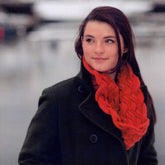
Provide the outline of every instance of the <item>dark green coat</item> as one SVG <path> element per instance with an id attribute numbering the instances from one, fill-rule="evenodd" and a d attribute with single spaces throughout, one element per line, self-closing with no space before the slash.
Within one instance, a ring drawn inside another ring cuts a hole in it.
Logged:
<path id="1" fill-rule="evenodd" d="M 76 76 L 70 79 L 57 84 L 45 90 L 40 98 L 38 110 L 31 122 L 24 144 L 19 156 L 19 164 L 22 165 L 157 165 L 157 161 L 156 152 L 153 145 L 154 141 L 154 127 L 153 116 L 151 108 L 152 106 L 147 103 L 148 95 L 147 88 L 144 86 L 142 90 L 144 94 L 148 110 L 148 115 L 150 119 L 150 125 L 145 136 L 128 151 L 126 151 L 120 131 L 115 127 L 110 116 L 105 114 L 99 107 L 94 98 L 94 91 L 91 84 L 90 76 L 84 68 L 82 68 L 81 72 Z"/>

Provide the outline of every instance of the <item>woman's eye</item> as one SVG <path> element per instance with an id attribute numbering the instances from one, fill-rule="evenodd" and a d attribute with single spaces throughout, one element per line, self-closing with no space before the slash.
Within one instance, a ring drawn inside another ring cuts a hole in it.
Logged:
<path id="1" fill-rule="evenodd" d="M 106 43 L 114 43 L 114 41 L 110 39 L 105 40 Z"/>
<path id="2" fill-rule="evenodd" d="M 86 42 L 90 43 L 94 42 L 93 39 L 89 38 L 88 39 L 87 37 Z"/>

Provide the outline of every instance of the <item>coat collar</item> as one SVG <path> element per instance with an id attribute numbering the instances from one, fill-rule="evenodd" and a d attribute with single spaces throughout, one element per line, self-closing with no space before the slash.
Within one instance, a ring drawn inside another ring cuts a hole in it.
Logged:
<path id="1" fill-rule="evenodd" d="M 81 84 L 83 90 L 81 90 L 83 95 L 83 91 L 84 92 L 86 97 L 83 100 L 79 105 L 79 109 L 82 114 L 90 121 L 97 126 L 103 130 L 107 133 L 113 136 L 119 140 L 122 144 L 125 147 L 121 134 L 120 130 L 115 127 L 112 121 L 112 120 L 111 116 L 104 113 L 100 108 L 95 100 L 95 92 L 93 88 L 91 80 L 91 76 L 87 70 L 81 64 L 81 69 L 79 74 L 78 74 Z"/>

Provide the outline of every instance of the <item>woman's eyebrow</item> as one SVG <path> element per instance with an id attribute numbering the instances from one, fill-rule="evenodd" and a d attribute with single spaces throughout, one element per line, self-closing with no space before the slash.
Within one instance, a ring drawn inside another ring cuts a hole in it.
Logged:
<path id="1" fill-rule="evenodd" d="M 111 38 L 116 38 L 116 36 L 105 36 L 104 39 Z"/>
<path id="2" fill-rule="evenodd" d="M 96 38 L 94 36 L 88 34 L 83 37 L 87 37 Z"/>

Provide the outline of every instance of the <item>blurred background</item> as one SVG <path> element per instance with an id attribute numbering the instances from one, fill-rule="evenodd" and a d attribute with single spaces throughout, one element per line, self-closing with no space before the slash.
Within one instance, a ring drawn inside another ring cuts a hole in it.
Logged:
<path id="1" fill-rule="evenodd" d="M 79 66 L 80 62 L 74 51 L 74 43 L 78 30 L 79 25 L 82 20 L 94 7 L 99 6 L 108 5 L 116 7 L 122 10 L 128 17 L 132 25 L 136 38 L 136 55 L 141 69 L 142 75 L 150 91 L 154 101 L 157 115 L 157 123 L 155 127 L 156 137 L 156 141 L 155 145 L 158 153 L 159 165 L 164 165 L 165 159 L 165 142 L 164 119 L 165 113 L 164 109 L 165 105 L 165 89 L 164 85 L 165 81 L 165 64 L 164 66 L 165 56 L 165 1 L 151 0 L 99 0 L 64 0 L 0 0 L 0 149 L 0 165 L 17 165 L 17 159 L 25 137 L 28 126 L 33 116 L 37 109 L 38 100 L 43 89 L 63 80 L 75 75 L 79 72 Z"/>

